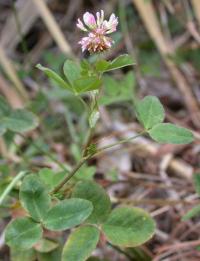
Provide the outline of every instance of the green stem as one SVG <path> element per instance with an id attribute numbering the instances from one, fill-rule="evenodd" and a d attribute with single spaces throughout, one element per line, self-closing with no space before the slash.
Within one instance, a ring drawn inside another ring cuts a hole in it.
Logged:
<path id="1" fill-rule="evenodd" d="M 54 189 L 51 193 L 52 194 L 56 193 L 57 192 L 72 178 L 81 167 L 84 163 L 85 163 L 90 159 L 94 157 L 100 153 L 101 153 L 105 150 L 111 148 L 120 144 L 126 143 L 137 138 L 147 132 L 145 131 L 144 131 L 140 133 L 139 134 L 129 138 L 124 139 L 118 142 L 111 144 L 107 146 L 103 147 L 100 149 L 95 153 L 94 154 L 83 157 L 79 162 L 74 168 L 69 175 L 62 180 Z"/>
<path id="2" fill-rule="evenodd" d="M 92 157 L 93 156 L 89 156 L 82 158 L 79 162 L 74 168 L 69 175 L 62 180 L 54 189 L 51 193 L 52 194 L 56 193 L 57 192 L 72 178 L 81 167 L 88 159 Z"/>
<path id="3" fill-rule="evenodd" d="M 0 197 L 0 205 L 1 205 L 6 197 L 10 192 L 19 180 L 23 178 L 27 173 L 26 171 L 22 171 L 16 176 L 15 176 L 11 182 L 6 188 Z"/>
<path id="4" fill-rule="evenodd" d="M 142 132 L 134 136 L 124 139 L 122 139 L 122 140 L 111 144 L 103 147 L 98 150 L 95 154 L 95 156 L 100 153 L 107 149 L 109 149 L 115 146 L 130 142 L 131 141 L 145 134 L 147 132 L 145 131 Z"/>
<path id="5" fill-rule="evenodd" d="M 85 143 L 83 152 L 83 156 L 84 158 L 87 154 L 87 150 L 89 146 L 94 132 L 94 128 L 90 128 L 88 133 L 86 143 Z"/>
<path id="6" fill-rule="evenodd" d="M 89 146 L 94 133 L 95 127 L 95 126 L 91 127 L 90 127 L 87 137 L 86 142 L 84 146 L 83 152 L 83 156 L 84 158 L 87 154 L 87 150 Z M 91 114 L 97 107 L 98 109 L 98 100 L 97 102 L 99 93 L 98 91 L 94 96 L 92 93 L 91 98 Z"/>

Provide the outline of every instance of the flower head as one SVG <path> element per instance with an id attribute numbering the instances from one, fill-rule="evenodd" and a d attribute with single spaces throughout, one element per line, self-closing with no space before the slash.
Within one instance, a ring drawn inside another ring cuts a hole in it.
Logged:
<path id="1" fill-rule="evenodd" d="M 92 14 L 88 12 L 86 12 L 83 16 L 83 23 L 79 18 L 77 22 L 77 27 L 83 31 L 88 32 L 88 36 L 82 38 L 79 42 L 82 48 L 82 51 L 88 50 L 90 53 L 101 52 L 110 49 L 112 45 L 114 42 L 111 37 L 106 36 L 111 33 L 115 32 L 118 24 L 118 18 L 113 13 L 110 17 L 108 21 L 104 19 L 104 12 L 102 9 L 101 11 L 96 13 L 96 17 Z"/>

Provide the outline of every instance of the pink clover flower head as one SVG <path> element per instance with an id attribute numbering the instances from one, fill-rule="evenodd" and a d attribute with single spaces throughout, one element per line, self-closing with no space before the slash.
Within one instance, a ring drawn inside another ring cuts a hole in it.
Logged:
<path id="1" fill-rule="evenodd" d="M 79 18 L 77 21 L 77 27 L 81 30 L 88 33 L 87 37 L 83 37 L 79 43 L 81 45 L 83 53 L 86 49 L 87 50 L 91 53 L 102 52 L 111 48 L 114 42 L 111 37 L 106 36 L 116 31 L 118 23 L 118 18 L 113 13 L 110 17 L 108 21 L 104 19 L 104 12 L 102 9 L 101 11 L 96 13 L 96 17 L 92 14 L 88 12 L 86 12 L 83 16 L 83 23 Z"/>

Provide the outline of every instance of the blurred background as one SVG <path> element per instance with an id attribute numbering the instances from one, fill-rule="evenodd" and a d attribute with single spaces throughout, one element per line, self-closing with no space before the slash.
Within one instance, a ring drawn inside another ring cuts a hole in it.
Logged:
<path id="1" fill-rule="evenodd" d="M 195 261 L 200 260 L 200 222 L 198 218 L 188 222 L 181 222 L 181 218 L 185 212 L 198 203 L 198 197 L 195 192 L 191 176 L 200 171 L 200 145 L 199 141 L 200 117 L 200 0 L 87 0 L 0 0 L 0 92 L 14 109 L 26 106 L 40 117 L 40 125 L 37 130 L 29 133 L 27 141 L 10 133 L 0 139 L 0 188 L 4 188 L 12 176 L 22 169 L 30 169 L 35 172 L 42 167 L 57 168 L 56 164 L 42 154 L 43 150 L 67 165 L 72 164 L 80 158 L 80 145 L 84 139 L 87 127 L 86 115 L 81 103 L 64 90 L 58 88 L 54 82 L 48 80 L 35 66 L 40 63 L 62 74 L 63 63 L 67 58 L 79 60 L 83 58 L 94 59 L 86 53 L 82 53 L 78 42 L 83 35 L 76 27 L 76 21 L 87 11 L 94 13 L 100 10 L 105 10 L 107 19 L 114 12 L 119 18 L 119 26 L 117 32 L 113 34 L 115 44 L 111 51 L 105 54 L 107 59 L 114 59 L 118 54 L 128 53 L 133 56 L 136 63 L 134 67 L 123 70 L 105 76 L 103 96 L 101 100 L 101 120 L 98 125 L 94 140 L 100 145 L 107 144 L 123 137 L 131 136 L 142 129 L 134 115 L 132 97 L 142 98 L 146 95 L 154 95 L 161 99 L 166 111 L 166 120 L 193 130 L 196 140 L 192 145 L 158 145 L 146 137 L 138 139 L 132 144 L 108 152 L 95 158 L 79 174 L 93 177 L 106 188 L 115 203 L 125 203 L 142 207 L 149 211 L 156 220 L 157 224 L 156 236 L 143 247 L 125 250 L 114 249 L 107 245 L 100 246 L 93 255 L 97 257 L 91 260 L 123 261 L 127 260 L 182 261 L 186 260 Z M 0 208 L 0 230 L 2 231 L 9 219 L 20 215 L 20 210 L 17 205 L 7 212 Z M 0 239 L 0 260 L 11 260 L 2 233 Z M 38 260 L 60 260 L 55 257 L 51 259 L 41 255 Z M 11 258 L 15 261 L 20 260 L 16 253 Z"/>

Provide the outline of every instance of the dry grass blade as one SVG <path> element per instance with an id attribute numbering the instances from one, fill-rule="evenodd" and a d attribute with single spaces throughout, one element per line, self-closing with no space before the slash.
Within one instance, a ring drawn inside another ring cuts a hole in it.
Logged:
<path id="1" fill-rule="evenodd" d="M 3 69 L 8 77 L 12 82 L 21 96 L 26 102 L 28 100 L 28 96 L 24 86 L 22 82 L 19 79 L 16 72 L 14 67 L 12 63 L 8 58 L 5 53 L 4 49 L 0 46 L 0 63 Z"/>
<path id="2" fill-rule="evenodd" d="M 22 108 L 23 106 L 23 101 L 19 95 L 15 90 L 16 89 L 13 89 L 2 75 L 0 75 L 0 92 L 5 96 L 9 103 L 13 108 Z"/>
<path id="3" fill-rule="evenodd" d="M 38 11 L 33 2 L 31 1 L 23 0 L 19 0 L 21 1 L 17 1 L 16 10 L 19 21 L 21 33 L 26 34 L 29 30 L 35 21 L 38 17 L 39 16 Z M 1 41 L 2 47 L 6 48 L 6 52 L 12 51 L 21 40 L 20 34 L 19 34 L 17 26 L 16 19 L 14 14 L 11 14 L 7 19 L 1 33 Z"/>
<path id="4" fill-rule="evenodd" d="M 157 155 L 160 155 L 160 145 L 156 144 L 155 142 L 151 141 L 145 137 L 141 137 L 129 143 L 135 145 L 133 146 L 126 146 L 124 147 L 124 151 L 128 152 L 130 153 L 134 151 L 135 154 L 138 155 L 142 153 L 144 155 L 148 155 L 149 157 Z M 187 180 L 191 180 L 194 169 L 191 165 L 182 160 L 178 158 L 171 158 L 168 163 L 168 168 L 172 171 L 178 176 Z M 135 126 L 130 124 L 131 125 L 125 125 L 121 123 L 119 124 L 115 124 L 115 128 L 113 133 L 110 135 L 102 139 L 104 143 L 105 141 L 109 144 L 108 140 L 111 139 L 116 136 L 122 138 L 122 139 L 131 137 L 138 134 L 135 130 Z M 105 151 L 105 152 L 106 157 L 108 152 L 109 154 L 109 151 Z M 121 146 L 120 151 L 123 151 L 123 146 L 122 148 Z"/>
<path id="5" fill-rule="evenodd" d="M 199 27 L 200 25 L 200 4 L 199 0 L 192 0 L 193 7 L 198 21 L 199 23 Z"/>
<path id="6" fill-rule="evenodd" d="M 200 240 L 194 240 L 196 241 L 182 242 L 171 245 L 168 245 L 160 247 L 159 251 L 161 252 L 165 251 L 169 249 L 172 250 L 176 250 L 177 252 L 177 249 L 188 248 L 192 246 L 193 247 L 200 245 Z"/>
<path id="7" fill-rule="evenodd" d="M 59 47 L 62 52 L 68 55 L 71 55 L 72 51 L 70 46 L 66 40 L 64 36 L 53 16 L 46 4 L 43 0 L 33 0 L 34 3 L 36 7 L 37 7 L 41 17 L 45 23 L 49 31 Z"/>
<path id="8" fill-rule="evenodd" d="M 191 118 L 195 126 L 199 127 L 199 119 L 200 121 L 199 108 L 197 102 L 185 78 L 176 65 L 169 57 L 174 54 L 173 49 L 171 45 L 164 37 L 161 30 L 153 5 L 150 1 L 147 2 L 139 0 L 133 0 L 133 1 L 143 21 L 148 32 L 154 41 L 168 68 L 177 86 L 183 97 L 188 110 L 191 114 Z"/>

